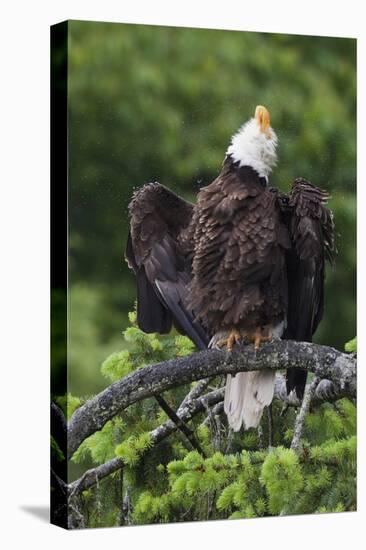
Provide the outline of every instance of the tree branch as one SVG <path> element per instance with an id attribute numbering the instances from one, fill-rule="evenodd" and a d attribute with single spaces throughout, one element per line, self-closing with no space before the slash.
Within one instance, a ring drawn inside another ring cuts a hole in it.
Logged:
<path id="1" fill-rule="evenodd" d="M 203 391 L 204 385 L 200 383 L 195 386 L 185 398 L 176 413 L 177 417 L 182 421 L 187 422 L 201 412 L 221 401 L 224 395 L 224 387 L 213 391 L 203 396 L 199 396 L 199 391 Z M 112 459 L 101 465 L 87 471 L 77 480 L 69 484 L 69 493 L 70 497 L 87 489 L 97 484 L 100 480 L 123 467 L 124 463 L 122 459 L 117 457 Z M 178 429 L 176 424 L 172 420 L 168 420 L 150 432 L 150 439 L 153 445 L 158 443 L 173 433 Z M 201 381 L 205 383 L 206 388 L 208 381 Z"/>
<path id="2" fill-rule="evenodd" d="M 51 410 L 50 408 L 51 415 L 50 419 L 51 423 L 51 434 L 57 442 L 63 452 L 65 453 L 66 445 L 62 449 L 62 442 L 66 442 L 67 436 L 67 426 L 66 422 L 65 417 L 61 409 L 57 406 L 55 402 L 51 401 Z"/>
<path id="3" fill-rule="evenodd" d="M 337 386 L 330 380 L 323 379 L 318 383 L 311 400 L 311 406 L 317 406 L 325 402 L 331 403 L 346 397 L 354 398 L 355 394 L 346 387 Z M 286 380 L 282 374 L 277 374 L 275 383 L 274 398 L 283 402 L 284 405 L 295 407 L 301 406 L 302 400 L 299 399 L 294 391 L 287 395 Z"/>
<path id="4" fill-rule="evenodd" d="M 203 392 L 209 383 L 209 379 L 203 379 L 195 385 L 183 400 L 176 413 L 179 418 L 185 422 L 190 421 L 193 417 L 206 410 L 210 411 L 211 415 L 221 414 L 223 411 L 223 403 L 225 387 L 220 388 L 202 396 Z M 77 480 L 69 484 L 69 495 L 72 496 L 76 493 L 80 493 L 85 490 L 95 485 L 102 479 L 124 467 L 123 459 L 116 457 L 101 465 L 87 471 Z M 325 402 L 332 402 L 350 396 L 349 392 L 345 391 L 336 391 L 333 383 L 328 380 L 321 380 L 316 387 L 311 400 L 311 405 L 319 405 Z M 283 402 L 289 406 L 296 407 L 301 407 L 301 401 L 294 392 L 290 395 L 287 395 L 285 376 L 277 373 L 275 385 L 274 398 Z M 170 419 L 150 432 L 150 436 L 151 442 L 155 445 L 173 433 L 177 431 L 177 425 Z M 207 425 L 210 416 L 207 416 L 202 425 Z"/>
<path id="5" fill-rule="evenodd" d="M 158 394 L 154 396 L 159 405 L 176 426 L 185 436 L 189 442 L 193 449 L 196 449 L 204 457 L 204 452 L 196 438 L 193 432 L 177 414 L 171 408 L 165 400 Z"/>
<path id="6" fill-rule="evenodd" d="M 263 345 L 255 354 L 253 346 L 241 347 L 230 353 L 224 351 L 214 350 L 201 351 L 186 357 L 173 359 L 137 370 L 107 388 L 75 411 L 69 423 L 68 434 L 69 458 L 75 452 L 84 439 L 103 427 L 105 423 L 130 405 L 176 386 L 209 377 L 214 377 L 220 374 L 233 374 L 239 372 L 268 369 L 279 370 L 291 367 L 305 369 L 314 373 L 320 378 L 325 378 L 331 381 L 336 392 L 347 391 L 353 398 L 356 394 L 356 358 L 329 347 L 314 344 L 290 341 L 277 341 Z"/>
<path id="7" fill-rule="evenodd" d="M 311 400 L 311 406 L 317 406 L 326 402 L 331 403 L 346 397 L 354 397 L 345 388 L 341 390 L 338 387 L 337 391 L 332 381 L 324 379 L 320 381 L 316 388 L 313 396 Z M 297 396 L 295 392 L 291 392 L 290 396 L 287 393 L 285 377 L 281 374 L 277 374 L 275 382 L 274 400 L 278 400 L 288 407 L 300 407 L 302 402 Z M 221 400 L 211 409 L 208 415 L 203 422 L 203 425 L 208 425 L 210 421 L 210 417 L 223 413 L 223 402 L 225 387 L 221 388 L 222 396 Z"/>
<path id="8" fill-rule="evenodd" d="M 312 398 L 317 387 L 319 383 L 319 378 L 316 374 L 311 382 L 311 383 L 306 385 L 303 400 L 295 421 L 295 425 L 293 437 L 291 444 L 291 449 L 298 452 L 300 445 L 300 440 L 304 425 L 306 415 L 309 409 Z"/>

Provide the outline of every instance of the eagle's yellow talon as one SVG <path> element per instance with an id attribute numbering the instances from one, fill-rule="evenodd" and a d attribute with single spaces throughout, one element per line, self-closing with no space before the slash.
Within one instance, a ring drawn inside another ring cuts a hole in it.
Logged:
<path id="1" fill-rule="evenodd" d="M 264 335 L 262 330 L 261 328 L 257 328 L 254 333 L 249 334 L 248 333 L 247 338 L 249 341 L 254 343 L 254 347 L 255 351 L 258 351 L 262 343 L 267 342 L 271 342 L 273 337 L 271 328 L 268 330 L 268 334 Z"/>
<path id="2" fill-rule="evenodd" d="M 239 343 L 240 342 L 242 337 L 239 331 L 233 329 L 230 333 L 227 338 L 222 339 L 217 342 L 217 346 L 220 348 L 226 347 L 227 351 L 231 352 L 233 348 L 235 343 Z"/>

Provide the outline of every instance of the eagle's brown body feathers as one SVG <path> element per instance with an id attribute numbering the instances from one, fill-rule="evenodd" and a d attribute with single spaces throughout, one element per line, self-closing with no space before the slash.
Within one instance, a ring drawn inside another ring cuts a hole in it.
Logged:
<path id="1" fill-rule="evenodd" d="M 240 168 L 228 158 L 225 162 L 221 174 L 213 183 L 200 191 L 193 217 L 195 251 L 192 265 L 191 304 L 197 316 L 211 335 L 222 330 L 236 328 L 240 331 L 254 331 L 256 327 L 277 324 L 285 318 L 287 306 L 287 288 L 285 262 L 285 253 L 291 247 L 288 231 L 281 218 L 281 212 L 276 193 L 270 190 L 264 181 L 250 167 Z"/>

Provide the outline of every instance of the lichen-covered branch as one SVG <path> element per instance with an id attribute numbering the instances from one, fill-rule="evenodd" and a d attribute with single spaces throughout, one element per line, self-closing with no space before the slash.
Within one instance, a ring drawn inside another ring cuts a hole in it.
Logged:
<path id="1" fill-rule="evenodd" d="M 316 387 L 311 400 L 311 406 L 317 406 L 325 402 L 331 403 L 343 398 L 348 397 L 355 398 L 355 393 L 350 391 L 346 386 L 342 387 L 333 383 L 332 381 L 324 379 L 319 381 L 318 385 Z M 287 395 L 286 382 L 285 378 L 282 374 L 277 374 L 275 383 L 274 398 L 281 401 L 285 405 L 296 407 L 301 406 L 301 401 L 294 391 Z"/>
<path id="2" fill-rule="evenodd" d="M 110 386 L 76 410 L 70 421 L 68 429 L 68 456 L 72 456 L 84 439 L 103 427 L 105 423 L 130 405 L 176 386 L 198 380 L 223 374 L 266 369 L 282 370 L 290 367 L 305 369 L 314 373 L 320 378 L 328 379 L 333 383 L 335 392 L 346 392 L 353 398 L 356 394 L 356 358 L 352 355 L 348 355 L 330 347 L 308 343 L 289 341 L 278 341 L 264 345 L 255 353 L 252 345 L 235 349 L 230 353 L 224 351 L 214 350 L 201 351 L 186 357 L 173 359 L 137 370 Z"/>

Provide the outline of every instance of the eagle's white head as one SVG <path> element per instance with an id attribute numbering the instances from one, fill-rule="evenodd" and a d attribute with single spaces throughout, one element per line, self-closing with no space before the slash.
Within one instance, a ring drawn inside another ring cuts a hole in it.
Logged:
<path id="1" fill-rule="evenodd" d="M 270 125 L 270 116 L 268 110 L 263 106 L 260 105 L 256 107 L 254 118 L 252 118 L 241 127 L 238 132 L 233 135 L 230 145 L 227 150 L 226 154 L 231 156 L 235 162 L 239 162 L 239 166 L 249 166 L 256 170 L 260 177 L 268 178 L 273 166 L 276 164 L 277 157 L 276 153 L 277 137 Z"/>

